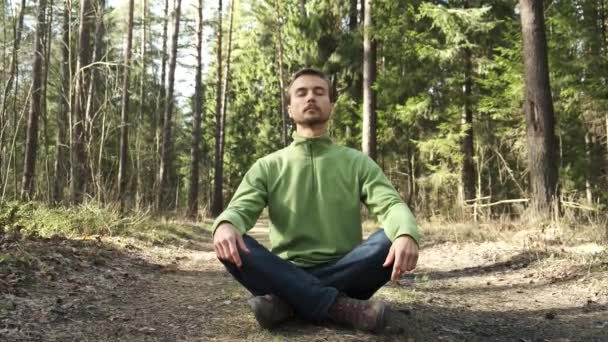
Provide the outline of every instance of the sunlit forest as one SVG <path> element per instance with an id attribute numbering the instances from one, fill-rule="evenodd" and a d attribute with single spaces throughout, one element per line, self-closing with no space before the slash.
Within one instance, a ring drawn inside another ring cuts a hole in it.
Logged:
<path id="1" fill-rule="evenodd" d="M 387 340 L 459 340 L 512 341 L 608 339 L 608 251 L 608 2 L 602 0 L 78 0 L 0 0 L 0 339 L 20 341 L 91 340 L 311 341 L 313 336 L 335 341 L 374 340 L 371 336 L 297 324 L 275 333 L 260 333 L 240 300 L 248 295 L 226 280 L 210 246 L 210 223 L 225 209 L 248 169 L 256 160 L 290 144 L 295 126 L 287 113 L 287 89 L 292 73 L 307 66 L 327 73 L 336 104 L 327 129 L 332 141 L 364 152 L 379 165 L 418 220 L 423 236 L 420 272 L 388 287 L 380 296 L 401 306 L 406 324 Z M 510 300 L 511 309 L 498 308 L 487 289 L 498 285 Z M 471 288 L 447 291 L 451 278 Z M 367 232 L 376 221 L 362 209 Z M 264 213 L 255 228 L 264 233 L 268 226 Z M 126 301 L 115 304 L 111 291 Z M 227 309 L 240 304 L 238 316 Z M 171 306 L 152 323 L 155 313 Z M 65 297 L 58 289 L 76 295 Z"/>

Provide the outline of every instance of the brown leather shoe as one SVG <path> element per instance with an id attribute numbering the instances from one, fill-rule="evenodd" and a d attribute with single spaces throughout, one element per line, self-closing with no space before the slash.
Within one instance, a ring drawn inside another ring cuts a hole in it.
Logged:
<path id="1" fill-rule="evenodd" d="M 254 297 L 248 300 L 248 302 L 252 309 L 255 317 L 258 322 L 263 328 L 270 329 L 287 320 L 293 316 L 293 310 L 285 301 L 274 295 L 268 294 L 270 295 L 258 296 Z"/>
<path id="2" fill-rule="evenodd" d="M 387 311 L 385 303 L 365 300 L 360 300 L 348 297 L 343 295 L 339 295 L 334 303 L 328 310 L 329 318 L 337 323 L 345 325 L 359 330 L 377 332 L 385 328 L 386 323 L 385 312 Z"/>

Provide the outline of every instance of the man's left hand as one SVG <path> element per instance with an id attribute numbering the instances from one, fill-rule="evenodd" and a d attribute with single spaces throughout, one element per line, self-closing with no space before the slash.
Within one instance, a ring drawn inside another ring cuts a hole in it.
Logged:
<path id="1" fill-rule="evenodd" d="M 401 274 L 414 270 L 416 266 L 418 258 L 418 247 L 413 238 L 407 235 L 403 235 L 394 240 L 387 257 L 382 267 L 389 267 L 392 263 L 393 267 L 393 271 L 391 277 L 391 281 L 396 281 Z"/>

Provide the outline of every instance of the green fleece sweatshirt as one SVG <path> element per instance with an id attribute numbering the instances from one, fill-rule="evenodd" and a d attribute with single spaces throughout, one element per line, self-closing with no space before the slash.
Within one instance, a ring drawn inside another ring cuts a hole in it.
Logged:
<path id="1" fill-rule="evenodd" d="M 359 151 L 334 144 L 327 136 L 315 138 L 305 138 L 294 133 L 292 144 L 256 161 L 244 177 L 227 208 L 215 221 L 212 227 L 213 232 L 221 222 L 227 221 L 244 234 L 254 226 L 262 210 L 267 206 L 269 210 L 271 251 L 283 259 L 304 267 L 317 265 L 332 261 L 346 254 L 362 241 L 360 204 L 364 203 L 372 214 L 377 216 L 391 242 L 400 235 L 408 235 L 418 242 L 420 237 L 414 216 L 376 163 Z"/>

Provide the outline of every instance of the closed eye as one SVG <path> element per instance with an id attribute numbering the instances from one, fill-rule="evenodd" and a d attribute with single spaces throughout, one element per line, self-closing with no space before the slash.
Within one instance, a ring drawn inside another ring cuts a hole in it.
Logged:
<path id="1" fill-rule="evenodd" d="M 326 92 L 324 88 L 320 87 L 315 87 L 314 90 L 313 89 L 315 95 L 322 96 L 326 94 Z"/>

